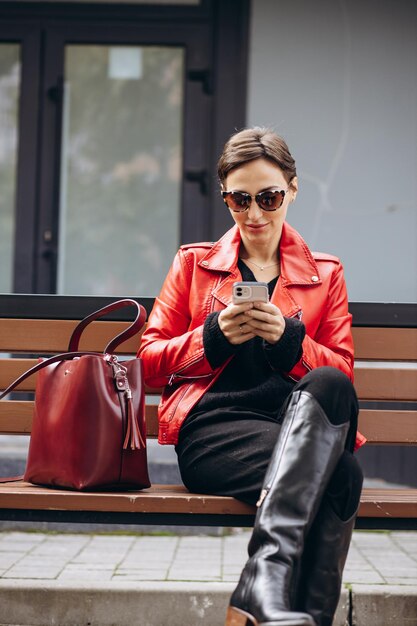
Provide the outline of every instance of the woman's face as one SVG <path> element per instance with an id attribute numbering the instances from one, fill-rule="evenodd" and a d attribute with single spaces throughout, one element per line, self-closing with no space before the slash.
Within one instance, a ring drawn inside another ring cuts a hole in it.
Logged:
<path id="1" fill-rule="evenodd" d="M 243 212 L 230 212 L 240 231 L 243 243 L 250 246 L 258 246 L 263 248 L 278 247 L 279 242 L 289 203 L 294 200 L 297 192 L 297 181 L 295 177 L 291 182 L 291 188 L 287 182 L 281 169 L 269 160 L 262 158 L 258 158 L 243 165 L 231 171 L 227 176 L 224 187 L 224 191 L 234 191 L 245 192 L 253 196 L 261 192 L 276 189 L 286 191 L 282 206 L 275 211 L 264 211 L 257 204 L 254 197 L 249 208 Z"/>

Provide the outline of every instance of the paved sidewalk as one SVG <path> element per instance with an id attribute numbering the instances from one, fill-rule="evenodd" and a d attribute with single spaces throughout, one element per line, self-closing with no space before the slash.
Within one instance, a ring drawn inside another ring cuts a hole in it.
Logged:
<path id="1" fill-rule="evenodd" d="M 9 532 L 0 532 L 0 624 L 74 626 L 138 625 L 143 626 L 213 626 L 222 625 L 228 598 L 238 578 L 246 557 L 246 547 L 251 532 L 236 530 L 223 536 L 159 536 Z M 334 626 L 353 624 L 357 626 L 417 626 L 417 532 L 375 532 L 355 531 L 344 574 L 344 589 Z"/>

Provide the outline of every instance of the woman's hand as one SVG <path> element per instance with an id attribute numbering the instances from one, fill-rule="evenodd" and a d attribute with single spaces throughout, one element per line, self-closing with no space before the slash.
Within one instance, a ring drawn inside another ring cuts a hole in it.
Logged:
<path id="1" fill-rule="evenodd" d="M 273 344 L 279 341 L 285 329 L 285 320 L 279 308 L 271 303 L 263 303 L 254 303 L 254 307 L 246 312 L 245 316 L 247 320 L 242 327 L 245 333 L 250 332 L 262 338 L 269 343 Z"/>
<path id="2" fill-rule="evenodd" d="M 244 303 L 240 304 L 231 304 L 225 309 L 221 311 L 218 317 L 218 323 L 222 332 L 231 345 L 239 345 L 253 338 L 256 334 L 247 324 L 251 319 L 247 315 L 248 311 L 252 310 L 254 305 L 253 303 Z"/>

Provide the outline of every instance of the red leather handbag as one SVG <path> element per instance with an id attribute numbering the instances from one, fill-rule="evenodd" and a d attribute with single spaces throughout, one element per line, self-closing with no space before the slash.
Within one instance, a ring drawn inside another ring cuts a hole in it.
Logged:
<path id="1" fill-rule="evenodd" d="M 35 396 L 35 405 L 28 458 L 24 479 L 35 484 L 79 490 L 109 490 L 142 489 L 150 486 L 147 464 L 146 429 L 144 410 L 144 388 L 141 359 L 137 358 L 120 362 L 113 352 L 120 344 L 140 331 L 146 319 L 146 309 L 132 300 L 127 299 L 115 302 L 86 317 L 75 329 L 70 339 L 68 352 L 43 360 L 20 377 L 0 395 L 0 399 L 6 395 L 28 376 L 38 372 Z M 136 320 L 107 345 L 103 353 L 79 352 L 78 345 L 82 332 L 90 322 L 124 306 L 135 306 L 137 310 Z"/>

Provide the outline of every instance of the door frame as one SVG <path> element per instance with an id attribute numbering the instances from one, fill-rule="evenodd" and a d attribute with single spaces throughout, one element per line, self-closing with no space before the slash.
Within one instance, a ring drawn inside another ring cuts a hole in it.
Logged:
<path id="1" fill-rule="evenodd" d="M 21 72 L 18 117 L 18 131 L 15 200 L 14 252 L 13 265 L 13 289 L 17 291 L 16 277 L 20 277 L 23 287 L 20 291 L 30 290 L 34 280 L 35 241 L 34 236 L 36 229 L 36 199 L 38 192 L 39 171 L 37 167 L 38 159 L 38 134 L 40 75 L 40 62 L 41 46 L 39 30 L 33 28 L 33 24 L 25 21 L 12 24 L 8 24 L 0 18 L 0 43 L 12 43 L 20 45 Z"/>
<path id="2" fill-rule="evenodd" d="M 249 19 L 249 0 L 202 0 L 198 6 L 175 6 L 127 5 L 75 4 L 55 5 L 51 3 L 13 2 L 0 2 L 0 41 L 12 39 L 22 41 L 22 82 L 17 183 L 14 291 L 18 293 L 53 293 L 56 288 L 56 264 L 58 225 L 57 207 L 59 191 L 60 156 L 60 107 L 55 106 L 60 96 L 56 78 L 62 75 L 63 57 L 55 52 L 65 43 L 125 43 L 129 37 L 137 43 L 180 44 L 188 38 L 207 38 L 207 58 L 187 56 L 186 91 L 198 87 L 207 99 L 208 127 L 200 130 L 206 134 L 205 147 L 201 151 L 202 139 L 192 132 L 192 124 L 186 124 L 193 114 L 189 98 L 185 98 L 184 133 L 184 170 L 206 171 L 206 192 L 203 198 L 197 194 L 199 182 L 183 175 L 183 209 L 181 217 L 181 243 L 204 239 L 213 241 L 231 225 L 231 219 L 219 195 L 216 177 L 216 163 L 225 141 L 235 130 L 244 126 L 246 115 L 247 65 Z M 44 233 L 49 230 L 52 234 L 50 241 L 45 242 Z M 135 38 L 141 32 L 140 42 Z"/>

